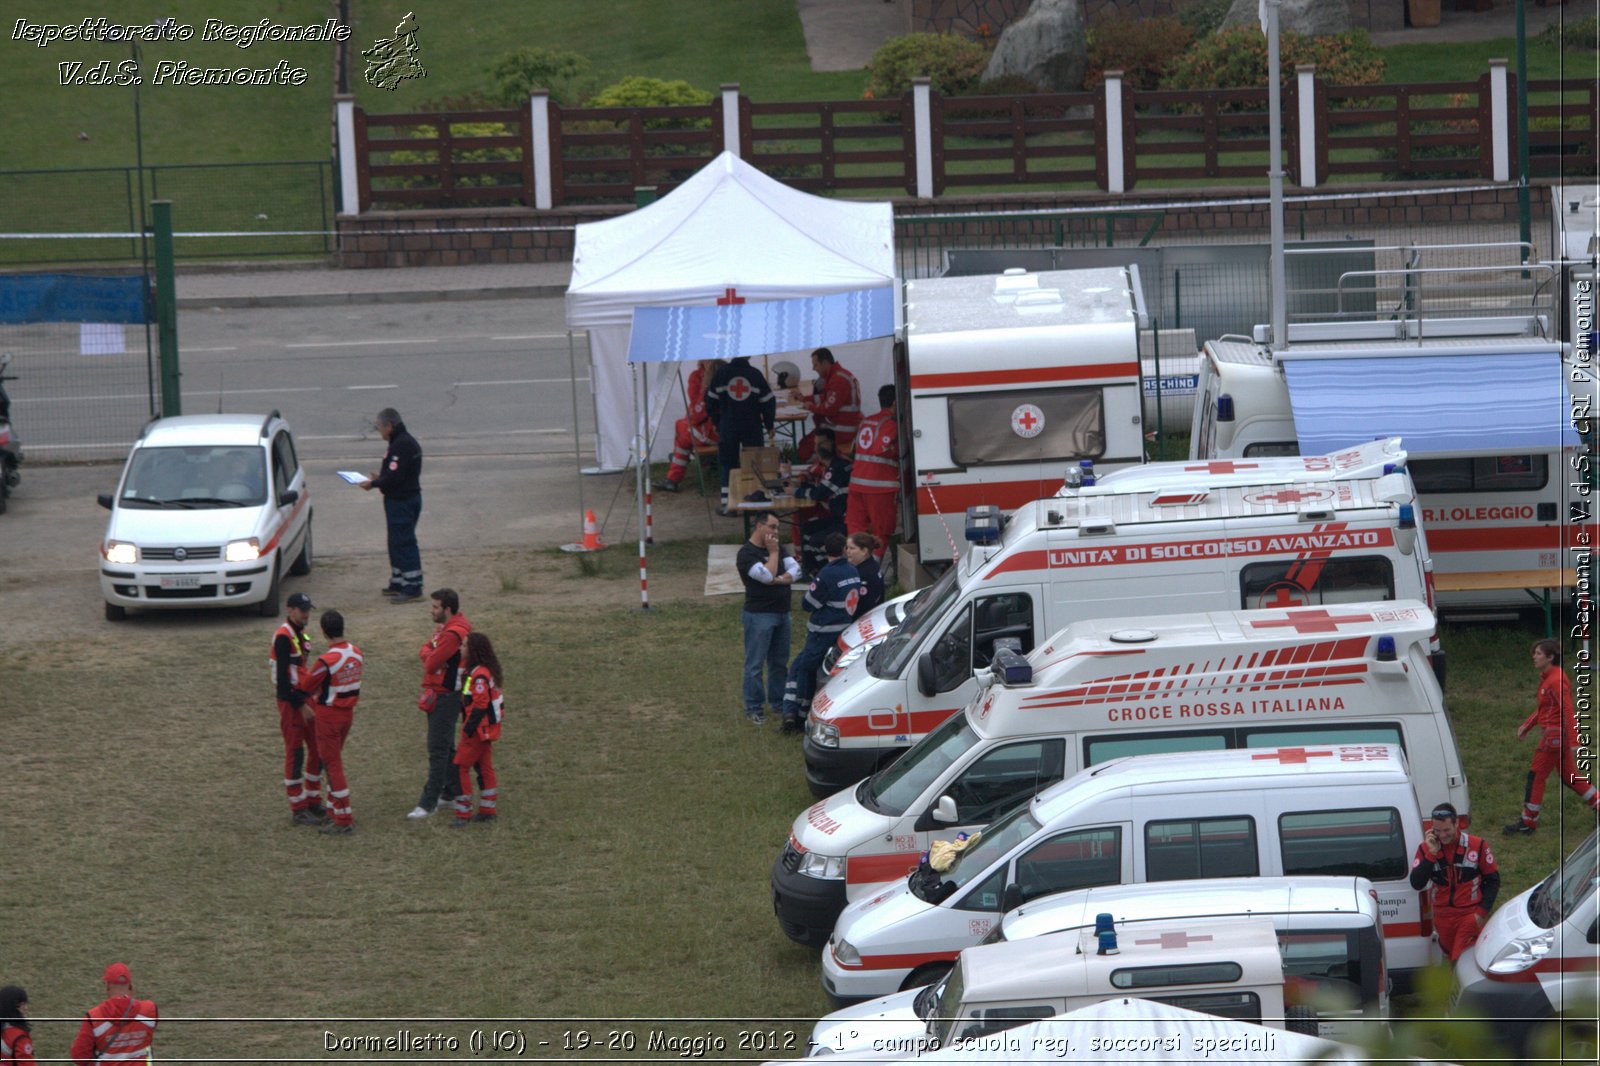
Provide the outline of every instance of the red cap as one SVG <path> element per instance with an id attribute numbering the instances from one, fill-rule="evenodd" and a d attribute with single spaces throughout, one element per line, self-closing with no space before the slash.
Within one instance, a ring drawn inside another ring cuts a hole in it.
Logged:
<path id="1" fill-rule="evenodd" d="M 131 975 L 127 966 L 119 962 L 114 962 L 107 967 L 102 977 L 105 984 L 131 985 Z"/>

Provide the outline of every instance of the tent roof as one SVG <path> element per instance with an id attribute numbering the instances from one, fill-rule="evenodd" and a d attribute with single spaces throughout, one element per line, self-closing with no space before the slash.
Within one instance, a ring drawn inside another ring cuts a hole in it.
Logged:
<path id="1" fill-rule="evenodd" d="M 658 202 L 616 218 L 577 226 L 572 280 L 566 297 L 569 326 L 628 325 L 635 307 L 712 302 L 730 287 L 749 300 L 771 300 L 888 286 L 894 278 L 893 215 L 889 203 L 854 203 L 817 197 L 788 188 L 726 151 Z"/>

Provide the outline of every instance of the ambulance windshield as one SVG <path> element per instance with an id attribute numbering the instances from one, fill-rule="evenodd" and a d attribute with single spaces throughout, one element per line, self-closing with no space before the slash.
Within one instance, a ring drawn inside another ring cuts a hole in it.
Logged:
<path id="1" fill-rule="evenodd" d="M 1032 816 L 1029 802 L 1024 801 L 1009 814 L 986 828 L 976 844 L 959 854 L 952 866 L 943 873 L 944 885 L 951 890 L 959 888 L 989 872 L 1017 845 L 1029 839 L 1041 829 L 1040 823 Z M 916 878 L 911 879 L 912 892 L 916 893 Z"/>
<path id="2" fill-rule="evenodd" d="M 960 593 L 959 566 L 953 565 L 927 591 L 927 595 L 918 597 L 899 626 L 879 645 L 867 653 L 865 664 L 870 675 L 882 679 L 898 677 L 919 647 L 922 636 L 934 626 Z"/>
<path id="3" fill-rule="evenodd" d="M 977 742 L 977 736 L 968 725 L 965 713 L 959 713 L 952 716 L 889 765 L 862 783 L 857 800 L 865 807 L 876 813 L 899 817 L 954 763 Z"/>
<path id="4" fill-rule="evenodd" d="M 1583 903 L 1600 888 L 1600 833 L 1594 833 L 1567 857 L 1558 869 L 1535 889 L 1528 899 L 1528 913 L 1530 920 L 1543 928 L 1553 928 L 1570 918 Z"/>

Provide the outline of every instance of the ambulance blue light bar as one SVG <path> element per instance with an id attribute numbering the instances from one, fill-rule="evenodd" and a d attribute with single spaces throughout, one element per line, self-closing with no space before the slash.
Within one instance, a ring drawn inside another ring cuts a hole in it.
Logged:
<path id="1" fill-rule="evenodd" d="M 1414 529 L 1416 525 L 1415 513 L 1414 506 L 1410 504 L 1401 504 L 1399 510 L 1398 523 L 1400 529 Z"/>
<path id="2" fill-rule="evenodd" d="M 1395 638 L 1391 635 L 1380 635 L 1377 640 L 1376 654 L 1375 659 L 1380 662 L 1391 662 L 1396 661 L 1397 653 Z"/>
<path id="3" fill-rule="evenodd" d="M 1002 683 L 1006 685 L 1023 685 L 1031 683 L 1033 679 L 1033 673 L 1031 665 L 1019 651 L 1010 647 L 997 646 L 991 660 L 991 668 Z"/>
<path id="4" fill-rule="evenodd" d="M 1235 420 L 1234 400 L 1230 394 L 1220 394 L 1216 401 L 1216 422 L 1230 422 Z"/>
<path id="5" fill-rule="evenodd" d="M 999 508 L 992 505 L 980 505 L 967 508 L 964 536 L 967 541 L 976 544 L 990 545 L 1000 542 L 1002 527 L 1002 517 Z"/>

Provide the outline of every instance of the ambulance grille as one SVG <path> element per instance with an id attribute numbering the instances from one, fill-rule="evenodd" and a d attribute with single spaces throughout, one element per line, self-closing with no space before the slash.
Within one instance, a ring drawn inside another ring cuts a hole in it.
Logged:
<path id="1" fill-rule="evenodd" d="M 792 844 L 786 843 L 781 858 L 782 865 L 786 871 L 792 873 L 797 871 L 801 862 L 801 853 L 796 850 Z"/>

